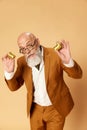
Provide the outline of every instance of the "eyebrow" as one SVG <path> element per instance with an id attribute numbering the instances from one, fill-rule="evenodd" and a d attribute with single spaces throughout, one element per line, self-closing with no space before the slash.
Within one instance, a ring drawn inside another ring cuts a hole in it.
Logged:
<path id="1" fill-rule="evenodd" d="M 33 40 L 31 44 L 29 44 L 29 42 L 27 42 L 25 47 L 20 46 L 19 48 L 21 49 L 21 48 L 23 48 L 23 49 L 29 46 L 32 46 L 33 47 L 34 44 L 35 44 L 35 40 L 34 43 L 33 43 Z M 33 44 L 32 43 L 33 43 Z"/>

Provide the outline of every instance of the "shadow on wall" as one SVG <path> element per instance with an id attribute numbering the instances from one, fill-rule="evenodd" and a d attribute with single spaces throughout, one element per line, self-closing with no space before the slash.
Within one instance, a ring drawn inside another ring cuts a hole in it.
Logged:
<path id="1" fill-rule="evenodd" d="M 82 127 L 82 123 L 84 123 L 85 117 L 87 113 L 86 111 L 87 107 L 86 99 L 87 95 L 86 97 L 87 93 L 86 82 L 84 79 L 84 76 L 81 81 L 83 81 L 78 84 L 75 84 L 76 88 L 75 89 L 75 96 L 76 96 L 74 101 L 75 103 L 74 109 L 75 107 L 74 111 L 75 109 L 74 113 L 74 117 L 73 115 L 74 119 L 73 125 L 75 126 L 79 126 L 79 128 Z"/>

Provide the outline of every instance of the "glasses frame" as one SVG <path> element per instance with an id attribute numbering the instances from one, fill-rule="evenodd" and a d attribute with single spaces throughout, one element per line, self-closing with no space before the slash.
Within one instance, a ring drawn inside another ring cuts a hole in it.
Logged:
<path id="1" fill-rule="evenodd" d="M 29 43 L 28 44 L 29 40 L 26 44 L 27 44 L 26 47 L 22 48 L 24 47 L 20 47 L 19 49 L 19 53 L 26 54 L 28 51 L 28 53 L 36 47 L 37 43 L 37 39 L 36 38 L 33 42 Z"/>

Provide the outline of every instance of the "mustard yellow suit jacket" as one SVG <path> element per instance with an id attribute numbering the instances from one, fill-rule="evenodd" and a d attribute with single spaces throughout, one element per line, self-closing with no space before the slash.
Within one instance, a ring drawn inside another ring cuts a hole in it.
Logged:
<path id="1" fill-rule="evenodd" d="M 64 70 L 68 75 L 69 76 L 73 78 L 81 78 L 82 76 L 82 71 L 79 65 L 78 65 L 75 60 L 74 63 L 75 63 L 73 67 L 69 68 L 63 65 L 61 60 L 58 56 L 56 52 L 51 48 L 47 48 L 43 47 L 44 53 L 44 57 L 43 55 L 44 62 L 45 78 L 47 91 L 50 99 L 52 103 L 57 110 L 62 115 L 65 117 L 70 112 L 74 105 L 74 103 L 68 87 L 67 86 L 63 78 L 63 76 Z M 25 84 L 27 91 L 27 115 L 29 115 L 33 99 L 33 95 L 34 89 L 32 77 L 32 71 L 31 69 L 27 64 L 24 56 L 23 56 L 19 58 L 18 57 L 17 64 L 17 69 L 14 76 L 11 80 L 7 80 L 5 79 L 7 83 L 7 85 L 11 91 L 14 91 L 18 89 L 25 83 Z"/>

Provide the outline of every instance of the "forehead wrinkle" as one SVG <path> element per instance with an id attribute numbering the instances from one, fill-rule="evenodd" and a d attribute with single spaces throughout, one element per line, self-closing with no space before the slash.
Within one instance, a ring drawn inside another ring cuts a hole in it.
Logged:
<path id="1" fill-rule="evenodd" d="M 19 45 L 23 45 L 24 43 L 24 46 L 27 42 L 31 42 L 35 40 L 37 38 L 31 33 L 30 32 L 28 36 L 28 33 L 24 33 L 22 34 L 18 37 L 18 41 L 17 41 Z"/>

